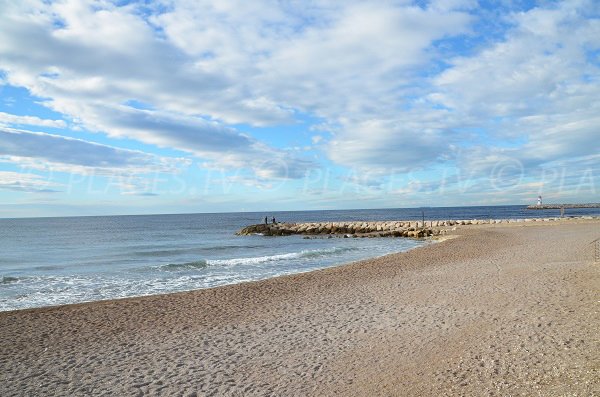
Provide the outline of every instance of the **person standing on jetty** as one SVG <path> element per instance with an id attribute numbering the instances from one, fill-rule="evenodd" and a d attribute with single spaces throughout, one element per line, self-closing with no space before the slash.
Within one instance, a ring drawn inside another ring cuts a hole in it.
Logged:
<path id="1" fill-rule="evenodd" d="M 265 225 L 269 224 L 268 223 L 268 218 L 269 217 L 265 216 L 264 221 Z"/>
<path id="2" fill-rule="evenodd" d="M 276 220 L 274 216 L 272 219 L 272 223 L 275 224 L 276 224 Z"/>

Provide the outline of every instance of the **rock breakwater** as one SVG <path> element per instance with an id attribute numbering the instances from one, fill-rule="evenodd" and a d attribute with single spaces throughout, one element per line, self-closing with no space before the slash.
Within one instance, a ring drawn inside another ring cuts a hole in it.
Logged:
<path id="1" fill-rule="evenodd" d="M 414 221 L 370 221 L 328 222 L 288 223 L 264 224 L 256 224 L 245 227 L 235 234 L 240 235 L 249 235 L 258 234 L 268 236 L 278 236 L 301 235 L 314 236 L 323 235 L 345 237 L 397 237 L 420 238 L 446 234 L 451 228 L 459 226 L 490 224 L 564 221 L 570 219 L 580 219 L 578 218 L 529 218 L 525 219 L 494 219 L 452 220 Z M 582 217 L 591 219 L 593 217 Z"/>

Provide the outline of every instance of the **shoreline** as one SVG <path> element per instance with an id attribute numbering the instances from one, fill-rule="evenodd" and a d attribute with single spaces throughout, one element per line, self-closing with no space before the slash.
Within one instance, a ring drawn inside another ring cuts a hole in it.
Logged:
<path id="1" fill-rule="evenodd" d="M 60 309 L 66 307 L 84 305 L 93 305 L 97 303 L 105 303 L 165 296 L 172 295 L 193 293 L 199 291 L 224 288 L 229 287 L 246 284 L 258 283 L 273 279 L 291 277 L 325 270 L 354 264 L 366 261 L 376 260 L 391 255 L 396 255 L 416 249 L 422 248 L 432 243 L 440 242 L 457 236 L 448 235 L 446 236 L 438 236 L 418 239 L 425 242 L 425 244 L 400 251 L 391 252 L 380 255 L 347 262 L 341 262 L 315 269 L 303 270 L 296 272 L 267 277 L 260 279 L 251 280 L 219 285 L 215 286 L 194 288 L 193 289 L 151 294 L 130 296 L 78 302 L 53 305 L 23 308 L 10 310 L 0 310 L 0 319 L 2 314 L 26 311 L 49 310 Z"/>
<path id="2" fill-rule="evenodd" d="M 589 354 L 600 347 L 595 331 L 600 324 L 593 290 L 598 284 L 598 265 L 592 264 L 591 242 L 600 224 L 596 219 L 572 222 L 484 225 L 456 229 L 457 238 L 395 254 L 309 272 L 186 292 L 0 312 L 0 330 L 7 340 L 0 349 L 0 379 L 10 395 L 60 394 L 85 395 L 92 391 L 125 395 L 181 394 L 185 395 L 236 394 L 334 395 L 453 394 L 478 395 L 484 390 L 501 394 L 539 390 L 544 395 L 558 395 L 572 389 L 588 395 L 600 389 L 597 381 L 600 361 Z M 567 375 L 571 381 L 558 382 Z"/>
<path id="3" fill-rule="evenodd" d="M 410 248 L 405 251 L 399 251 L 349 262 L 342 262 L 318 269 L 302 271 L 295 273 L 273 276 L 261 279 L 201 288 L 155 294 L 140 295 L 62 304 L 0 311 L 0 315 L 7 313 L 27 311 L 59 309 L 63 307 L 118 301 L 133 299 L 140 299 L 157 296 L 158 297 L 175 294 L 182 294 L 216 288 L 221 288 L 243 284 L 260 282 L 272 279 L 289 277 L 334 268 L 341 267 L 394 255 L 425 247 L 431 243 L 437 243 L 452 239 L 460 236 L 460 228 L 495 227 L 523 227 L 539 225 L 550 226 L 555 226 L 570 222 L 580 222 L 599 221 L 600 217 L 576 216 L 561 218 L 532 218 L 498 219 L 493 223 L 482 222 L 478 223 L 470 223 L 466 220 L 460 220 L 442 221 L 451 223 L 438 227 L 438 233 L 417 237 L 393 237 L 414 239 L 429 242 L 423 246 Z M 353 236 L 358 238 L 380 237 L 391 237 L 393 236 L 377 236 L 369 232 Z M 311 239 L 320 238 L 328 238 L 330 234 L 307 235 Z M 414 231 L 417 221 L 400 221 L 409 223 L 408 227 L 412 226 Z M 383 221 L 381 222 L 366 222 L 374 224 L 395 222 L 397 221 Z M 336 238 L 342 238 L 343 235 L 337 235 Z M 307 224 L 316 224 L 312 222 Z M 327 224 L 331 222 L 323 222 Z"/>

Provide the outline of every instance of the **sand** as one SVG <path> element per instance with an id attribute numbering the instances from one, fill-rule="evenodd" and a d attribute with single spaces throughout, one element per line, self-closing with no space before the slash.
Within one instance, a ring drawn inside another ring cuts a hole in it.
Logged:
<path id="1" fill-rule="evenodd" d="M 600 221 L 590 221 L 478 226 L 455 230 L 457 237 L 408 252 L 304 274 L 185 293 L 0 313 L 0 395 L 5 396 L 335 396 L 600 396 L 600 263 L 594 263 L 594 240 L 600 237 Z"/>

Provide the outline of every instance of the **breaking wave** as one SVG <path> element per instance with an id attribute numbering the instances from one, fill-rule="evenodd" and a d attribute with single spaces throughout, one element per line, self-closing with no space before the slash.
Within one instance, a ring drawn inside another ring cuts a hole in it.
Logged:
<path id="1" fill-rule="evenodd" d="M 176 263 L 163 265 L 159 266 L 159 270 L 170 270 L 175 271 L 179 270 L 202 269 L 207 267 L 208 265 L 207 261 L 203 260 L 190 262 L 182 263 Z"/>
<path id="2" fill-rule="evenodd" d="M 211 266 L 221 266 L 228 267 L 233 266 L 256 265 L 272 262 L 307 259 L 308 258 L 316 258 L 335 255 L 341 253 L 358 250 L 360 248 L 352 247 L 335 247 L 331 248 L 310 250 L 305 250 L 298 252 L 272 255 L 255 257 L 249 257 L 225 259 L 200 260 L 191 262 L 166 264 L 158 267 L 162 271 L 176 271 L 198 269 L 202 269 Z"/>
<path id="3" fill-rule="evenodd" d="M 5 276 L 3 276 L 0 283 L 2 284 L 6 284 L 17 283 L 17 282 L 21 281 L 21 279 L 17 277 Z"/>

